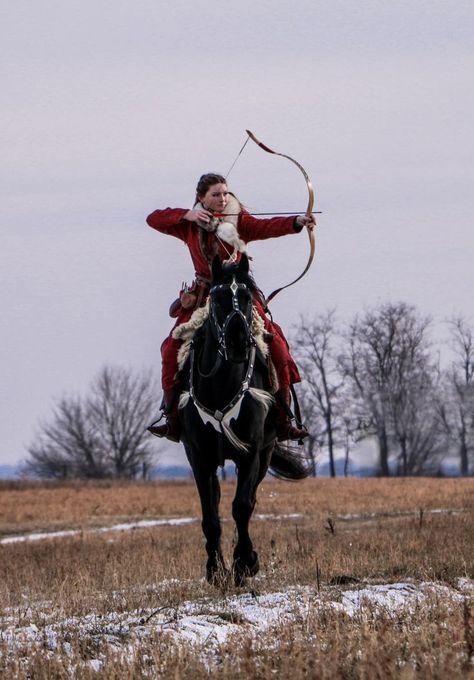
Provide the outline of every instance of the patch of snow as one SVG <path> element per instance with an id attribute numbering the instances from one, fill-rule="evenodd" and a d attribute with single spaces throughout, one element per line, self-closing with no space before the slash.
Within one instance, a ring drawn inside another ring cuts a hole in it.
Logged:
<path id="1" fill-rule="evenodd" d="M 254 515 L 254 518 L 261 521 L 270 520 L 296 519 L 301 519 L 304 515 L 301 513 L 279 514 L 278 515 L 272 514 L 258 514 L 258 513 Z"/>
<path id="2" fill-rule="evenodd" d="M 361 520 L 372 519 L 377 517 L 381 518 L 392 517 L 399 517 L 412 516 L 419 517 L 420 513 L 420 509 L 415 510 L 404 510 L 388 512 L 354 513 L 335 514 L 335 519 L 343 521 L 348 520 Z M 423 515 L 436 514 L 462 514 L 469 511 L 464 508 L 436 508 L 434 509 L 422 509 Z"/>
<path id="3" fill-rule="evenodd" d="M 196 645 L 202 646 L 210 644 L 215 645 L 223 644 L 231 634 L 239 631 L 239 626 L 225 621 L 217 616 L 198 617 L 185 616 L 172 628 L 164 628 L 164 630 L 169 630 L 173 633 L 173 637 L 177 643 L 187 642 Z"/>
<path id="4" fill-rule="evenodd" d="M 43 540 L 49 538 L 59 538 L 72 536 L 80 534 L 82 532 L 79 530 L 70 530 L 66 531 L 49 532 L 41 533 L 33 533 L 25 535 L 10 536 L 0 539 L 0 544 L 8 544 L 27 541 L 34 541 Z"/>
<path id="5" fill-rule="evenodd" d="M 110 526 L 84 530 L 71 530 L 51 532 L 34 533 L 21 535 L 10 536 L 0 539 L 0 544 L 9 544 L 28 541 L 35 541 L 49 539 L 54 539 L 75 536 L 83 534 L 99 534 L 111 532 L 119 532 L 128 531 L 136 529 L 151 528 L 159 526 L 179 526 L 197 522 L 199 520 L 194 517 L 179 517 L 177 518 L 151 520 L 143 520 L 135 522 L 125 523 Z"/>
<path id="6" fill-rule="evenodd" d="M 96 657 L 85 663 L 96 672 L 102 672 L 107 658 L 112 655 L 132 662 L 137 651 L 146 640 L 158 632 L 169 637 L 169 643 L 179 646 L 193 646 L 201 656 L 203 663 L 208 664 L 209 654 L 218 656 L 220 646 L 236 635 L 257 641 L 262 633 L 275 630 L 276 638 L 280 629 L 294 622 L 304 620 L 310 610 L 332 608 L 352 617 L 369 610 L 373 616 L 380 612 L 397 612 L 403 609 L 414 610 L 420 602 L 434 608 L 441 603 L 449 605 L 463 603 L 465 595 L 445 585 L 427 582 L 404 582 L 390 584 L 361 584 L 360 588 L 345 590 L 333 587 L 324 588 L 319 591 L 313 586 L 293 586 L 284 591 L 257 595 L 249 593 L 219 598 L 203 598 L 186 601 L 175 607 L 125 612 L 112 612 L 99 616 L 93 613 L 80 617 L 61 618 L 57 613 L 55 623 L 46 623 L 48 616 L 43 617 L 43 624 L 39 626 L 33 623 L 21 626 L 9 616 L 0 616 L 0 643 L 4 643 L 6 655 L 26 658 L 36 651 L 52 656 L 64 653 L 70 665 L 72 675 L 85 662 L 75 652 L 71 641 L 77 637 L 97 648 Z M 458 580 L 458 588 L 466 592 L 474 592 L 474 581 L 464 578 Z"/>
<path id="7" fill-rule="evenodd" d="M 100 672 L 104 663 L 101 660 L 97 659 L 92 659 L 88 661 L 88 666 L 95 672 Z"/>
<path id="8" fill-rule="evenodd" d="M 456 582 L 456 586 L 461 593 L 468 596 L 474 597 L 474 582 L 466 577 L 461 577 L 463 578 L 458 578 Z"/>
<path id="9" fill-rule="evenodd" d="M 464 598 L 459 592 L 447 586 L 441 584 L 425 582 L 417 584 L 410 582 L 379 585 L 370 585 L 356 589 L 343 591 L 339 608 L 350 616 L 354 616 L 364 608 L 369 607 L 390 612 L 412 607 L 421 602 L 425 602 L 433 598 L 440 599 L 446 603 L 452 603 L 461 602 Z"/>
<path id="10" fill-rule="evenodd" d="M 91 529 L 85 529 L 67 530 L 51 532 L 37 532 L 28 534 L 8 536 L 0 539 L 0 544 L 6 545 L 28 541 L 36 541 L 69 537 L 87 534 L 100 534 L 114 532 L 122 532 L 140 529 L 151 528 L 163 526 L 181 526 L 195 523 L 200 520 L 196 517 L 178 517 L 164 519 L 144 520 Z M 262 521 L 267 520 L 297 519 L 304 517 L 299 513 L 277 515 L 271 514 L 259 514 L 255 515 L 255 519 Z"/>
<path id="11" fill-rule="evenodd" d="M 394 584 L 366 586 L 368 587 L 343 592 L 341 602 L 343 608 L 347 614 L 353 615 L 365 605 L 370 604 L 382 608 L 391 610 L 410 605 L 422 598 L 423 594 L 419 587 L 411 583 L 396 583 Z"/>

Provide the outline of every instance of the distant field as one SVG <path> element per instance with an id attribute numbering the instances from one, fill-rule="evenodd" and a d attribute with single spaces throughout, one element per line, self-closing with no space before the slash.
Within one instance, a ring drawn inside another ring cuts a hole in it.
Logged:
<path id="1" fill-rule="evenodd" d="M 0 676 L 27 678 L 105 677 L 110 678 L 165 677 L 218 677 L 413 678 L 474 678 L 474 479 L 409 479 L 311 479 L 297 484 L 266 480 L 260 487 L 252 533 L 263 571 L 244 590 L 215 591 L 203 581 L 205 555 L 200 526 L 198 497 L 192 482 L 45 484 L 0 482 L 0 613 Z M 244 601 L 266 608 L 272 597 L 288 610 L 261 630 Z M 232 552 L 233 528 L 230 513 L 234 482 L 223 483 L 222 514 L 226 556 Z M 179 637 L 192 609 L 212 628 L 207 638 Z M 73 536 L 19 540 L 33 532 L 54 532 L 79 529 Z M 344 609 L 341 603 L 352 601 L 356 592 L 364 595 L 355 609 Z M 408 598 L 403 608 L 390 598 L 397 589 Z M 139 528 L 97 532 L 124 523 L 135 523 Z M 152 526 L 152 521 L 180 519 L 183 523 Z M 371 590 L 392 584 L 390 594 L 376 595 Z"/>

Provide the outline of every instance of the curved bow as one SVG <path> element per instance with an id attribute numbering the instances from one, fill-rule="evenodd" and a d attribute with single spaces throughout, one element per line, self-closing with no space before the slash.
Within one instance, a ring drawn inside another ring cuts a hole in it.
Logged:
<path id="1" fill-rule="evenodd" d="M 253 141 L 261 148 L 267 152 L 287 159 L 297 166 L 303 175 L 305 179 L 308 191 L 308 202 L 305 215 L 309 217 L 311 216 L 313 209 L 315 197 L 313 185 L 306 171 L 300 163 L 291 157 L 287 155 L 273 150 L 259 140 L 250 130 L 245 130 L 249 137 Z M 307 226 L 307 230 L 310 246 L 310 253 L 305 268 L 298 277 L 289 283 L 273 291 L 265 300 L 266 305 L 280 292 L 296 283 L 306 274 L 310 267 L 314 258 L 315 250 L 315 237 L 314 230 Z"/>

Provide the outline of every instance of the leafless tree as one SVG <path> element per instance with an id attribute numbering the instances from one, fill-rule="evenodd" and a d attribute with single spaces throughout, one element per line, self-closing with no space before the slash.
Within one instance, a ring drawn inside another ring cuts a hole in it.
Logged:
<path id="1" fill-rule="evenodd" d="M 460 472 L 463 476 L 469 475 L 470 468 L 473 464 L 474 446 L 474 345 L 473 330 L 462 316 L 458 316 L 449 321 L 451 337 L 451 346 L 454 352 L 454 360 L 448 370 L 444 374 L 442 398 L 438 402 L 440 416 L 448 446 L 456 448 L 459 454 Z"/>
<path id="2" fill-rule="evenodd" d="M 393 429 L 393 439 L 398 449 L 398 472 L 404 476 L 418 474 L 438 469 L 440 458 L 443 452 L 441 445 L 439 422 L 436 411 L 435 403 L 439 387 L 439 367 L 432 357 L 427 333 L 431 322 L 429 318 L 419 316 L 413 307 L 406 307 L 404 316 L 399 316 L 399 321 L 396 360 L 390 382 L 390 412 Z"/>
<path id="3" fill-rule="evenodd" d="M 44 478 L 130 478 L 147 475 L 153 456 L 151 437 L 145 430 L 157 409 L 157 391 L 154 379 L 149 371 L 137 374 L 125 368 L 105 366 L 91 382 L 90 390 L 87 397 L 65 396 L 58 401 L 49 420 L 40 424 L 39 431 L 34 441 L 28 448 L 29 457 L 25 464 L 25 470 Z"/>
<path id="4" fill-rule="evenodd" d="M 293 343 L 294 350 L 304 375 L 305 410 L 307 416 L 310 412 L 313 417 L 309 420 L 310 427 L 318 431 L 315 440 L 319 440 L 320 444 L 327 446 L 329 457 L 329 468 L 331 477 L 336 477 L 335 454 L 335 449 L 338 444 L 337 438 L 340 434 L 341 426 L 341 412 L 339 408 L 339 401 L 344 381 L 337 361 L 338 347 L 338 336 L 334 309 L 309 320 L 302 318 L 296 328 Z M 322 422 L 323 426 L 322 430 L 318 425 Z"/>
<path id="5" fill-rule="evenodd" d="M 354 399 L 351 393 L 350 386 L 346 384 L 338 400 L 338 444 L 344 452 L 344 476 L 347 477 L 350 469 L 350 454 L 355 444 L 371 434 L 370 421 L 360 403 L 357 399 Z"/>
<path id="6" fill-rule="evenodd" d="M 324 444 L 324 425 L 315 407 L 314 401 L 309 387 L 304 378 L 303 383 L 299 385 L 298 394 L 298 400 L 300 408 L 302 420 L 308 427 L 309 435 L 304 441 L 305 452 L 310 463 L 311 467 L 311 474 L 313 477 L 317 476 L 317 455 Z"/>
<path id="7" fill-rule="evenodd" d="M 354 319 L 347 335 L 348 344 L 341 356 L 341 364 L 351 383 L 353 397 L 358 403 L 361 416 L 368 422 L 377 438 L 379 447 L 379 473 L 385 476 L 390 475 L 389 460 L 390 453 L 395 450 L 400 452 L 401 471 L 405 474 L 416 469 L 415 460 L 419 461 L 420 451 L 425 459 L 434 452 L 434 442 L 422 441 L 421 425 L 425 423 L 420 417 L 417 421 L 417 410 L 422 396 L 428 406 L 428 391 L 432 366 L 429 359 L 427 332 L 430 321 L 426 318 L 421 318 L 413 307 L 402 302 L 398 303 L 386 303 Z"/>
<path id="8" fill-rule="evenodd" d="M 393 390 L 391 396 L 394 441 L 398 449 L 398 473 L 405 476 L 436 472 L 439 468 L 440 461 L 445 453 L 439 419 L 435 405 L 439 391 L 439 371 L 426 355 L 418 357 L 419 364 L 408 369 L 404 383 L 400 385 L 398 390 Z"/>

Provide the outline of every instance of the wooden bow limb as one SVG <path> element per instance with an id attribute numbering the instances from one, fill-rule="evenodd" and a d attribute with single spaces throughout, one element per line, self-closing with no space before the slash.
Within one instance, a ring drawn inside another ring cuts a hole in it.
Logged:
<path id="1" fill-rule="evenodd" d="M 293 163 L 301 172 L 304 176 L 308 192 L 308 201 L 305 214 L 308 218 L 313 214 L 313 210 L 315 198 L 314 188 L 308 174 L 301 164 L 293 158 L 288 155 L 275 151 L 260 141 L 250 130 L 246 130 L 249 137 L 253 141 L 266 152 L 285 158 Z M 314 229 L 307 226 L 307 230 L 310 247 L 310 251 L 307 263 L 301 274 L 291 282 L 276 289 L 266 298 L 265 303 L 266 307 L 275 296 L 283 290 L 295 284 L 306 274 L 310 267 L 314 258 L 315 252 L 315 238 Z"/>

